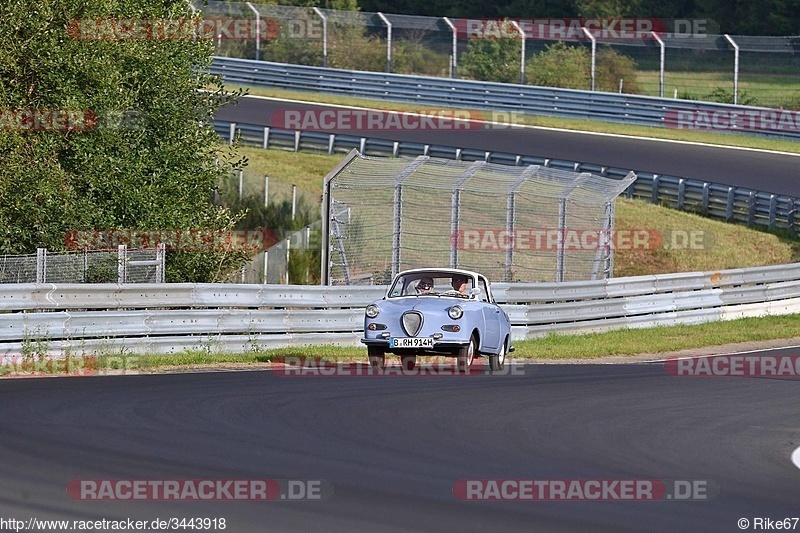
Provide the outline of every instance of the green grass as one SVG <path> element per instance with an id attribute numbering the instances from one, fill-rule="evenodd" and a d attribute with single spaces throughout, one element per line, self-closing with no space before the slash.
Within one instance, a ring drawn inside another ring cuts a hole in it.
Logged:
<path id="1" fill-rule="evenodd" d="M 740 73 L 738 88 L 741 94 L 757 99 L 755 105 L 796 109 L 800 99 L 800 78 L 795 74 L 750 74 Z M 726 72 L 665 72 L 665 87 L 664 96 L 668 98 L 673 97 L 676 89 L 681 98 L 687 95 L 692 98 L 701 100 L 706 98 L 713 90 L 721 87 L 733 93 L 733 71 Z M 637 72 L 637 79 L 643 90 L 643 94 L 654 96 L 659 95 L 659 71 L 641 71 Z"/>
<path id="2" fill-rule="evenodd" d="M 643 354 L 655 355 L 719 345 L 800 337 L 800 315 L 779 316 L 742 319 L 693 325 L 650 328 L 646 330 L 636 329 L 624 329 L 608 332 L 581 335 L 555 334 L 536 339 L 516 342 L 512 358 L 534 362 L 538 360 L 556 360 L 595 359 L 608 356 L 633 356 Z M 366 361 L 366 349 L 361 347 L 340 347 L 327 345 L 251 351 L 239 354 L 210 352 L 206 350 L 193 350 L 171 355 L 129 355 L 124 370 L 155 372 L 196 365 L 206 366 L 227 364 L 238 368 L 256 367 L 259 363 L 279 362 L 287 358 L 311 358 L 328 361 Z M 98 370 L 120 370 L 120 357 L 111 358 L 115 364 L 107 364 L 102 356 L 98 358 Z"/>
<path id="3" fill-rule="evenodd" d="M 519 115 L 514 119 L 525 125 L 622 135 L 646 137 L 700 143 L 796 153 L 800 153 L 800 142 L 770 139 L 741 134 L 732 133 L 676 130 L 654 127 L 628 125 L 595 121 L 528 115 Z M 315 93 L 253 87 L 247 87 L 249 94 L 319 103 L 325 103 L 387 110 L 406 111 L 421 111 L 433 108 L 413 104 Z M 481 112 L 477 111 L 474 116 L 480 116 Z"/>

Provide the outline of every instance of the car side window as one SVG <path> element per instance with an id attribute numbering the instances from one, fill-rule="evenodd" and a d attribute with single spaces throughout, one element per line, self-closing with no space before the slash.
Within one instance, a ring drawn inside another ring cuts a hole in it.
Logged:
<path id="1" fill-rule="evenodd" d="M 490 300 L 489 299 L 488 292 L 485 281 L 481 279 L 479 283 L 480 294 L 478 296 L 481 302 L 489 302 Z"/>

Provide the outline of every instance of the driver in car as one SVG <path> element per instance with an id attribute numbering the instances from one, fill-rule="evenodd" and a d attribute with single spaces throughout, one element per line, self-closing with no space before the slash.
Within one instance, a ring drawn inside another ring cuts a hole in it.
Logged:
<path id="1" fill-rule="evenodd" d="M 453 290 L 465 295 L 467 294 L 467 284 L 468 280 L 466 276 L 457 274 L 452 277 L 452 284 Z"/>
<path id="2" fill-rule="evenodd" d="M 432 293 L 434 284 L 433 283 L 433 279 L 430 277 L 422 277 L 416 285 L 415 288 L 418 295 L 424 294 L 428 294 Z"/>

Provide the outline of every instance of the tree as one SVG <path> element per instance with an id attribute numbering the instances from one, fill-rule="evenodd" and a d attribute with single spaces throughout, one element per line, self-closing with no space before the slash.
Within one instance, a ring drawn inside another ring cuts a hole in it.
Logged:
<path id="1" fill-rule="evenodd" d="M 210 40 L 168 37 L 143 21 L 185 20 L 189 16 L 184 0 L 121 0 L 111 3 L 101 0 L 11 0 L 0 6 L 0 108 L 5 120 L 0 126 L 0 253 L 32 253 L 37 247 L 64 250 L 67 230 L 156 230 L 232 228 L 235 220 L 230 212 L 209 202 L 217 182 L 241 162 L 235 151 L 217 154 L 219 139 L 211 123 L 215 110 L 235 97 L 207 72 L 213 48 Z M 168 254 L 167 280 L 210 281 L 222 271 L 241 262 L 243 254 L 185 251 Z M 131 40 L 115 20 L 138 21 L 144 37 Z M 42 119 L 15 124 L 13 120 L 27 116 Z"/>
<path id="2" fill-rule="evenodd" d="M 582 46 L 569 46 L 560 41 L 551 45 L 546 46 L 544 50 L 530 59 L 526 67 L 529 82 L 533 85 L 574 89 L 587 90 L 591 87 L 591 59 L 589 50 Z"/>

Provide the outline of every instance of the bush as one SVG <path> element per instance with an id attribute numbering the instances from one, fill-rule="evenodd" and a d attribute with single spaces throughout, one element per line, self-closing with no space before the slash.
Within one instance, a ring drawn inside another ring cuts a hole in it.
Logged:
<path id="1" fill-rule="evenodd" d="M 734 98 L 733 91 L 720 87 L 718 87 L 704 97 L 706 101 L 730 104 L 734 104 Z M 738 105 L 758 105 L 758 100 L 744 91 L 739 91 Z"/>
<path id="2" fill-rule="evenodd" d="M 596 51 L 596 71 L 595 86 L 596 90 L 611 92 L 618 92 L 620 80 L 623 80 L 623 93 L 634 94 L 642 94 L 642 86 L 638 83 L 636 71 L 637 66 L 635 61 L 630 57 L 620 53 L 610 48 L 604 47 Z"/>
<path id="3" fill-rule="evenodd" d="M 469 41 L 466 51 L 459 62 L 465 72 L 466 76 L 476 80 L 509 83 L 519 83 L 520 53 L 520 40 L 506 39 L 474 39 Z"/>
<path id="4" fill-rule="evenodd" d="M 590 52 L 587 48 L 580 46 L 569 46 L 560 41 L 554 44 L 546 46 L 545 50 L 533 56 L 526 66 L 529 83 L 533 85 L 586 90 L 590 89 L 591 83 L 591 61 Z"/>

